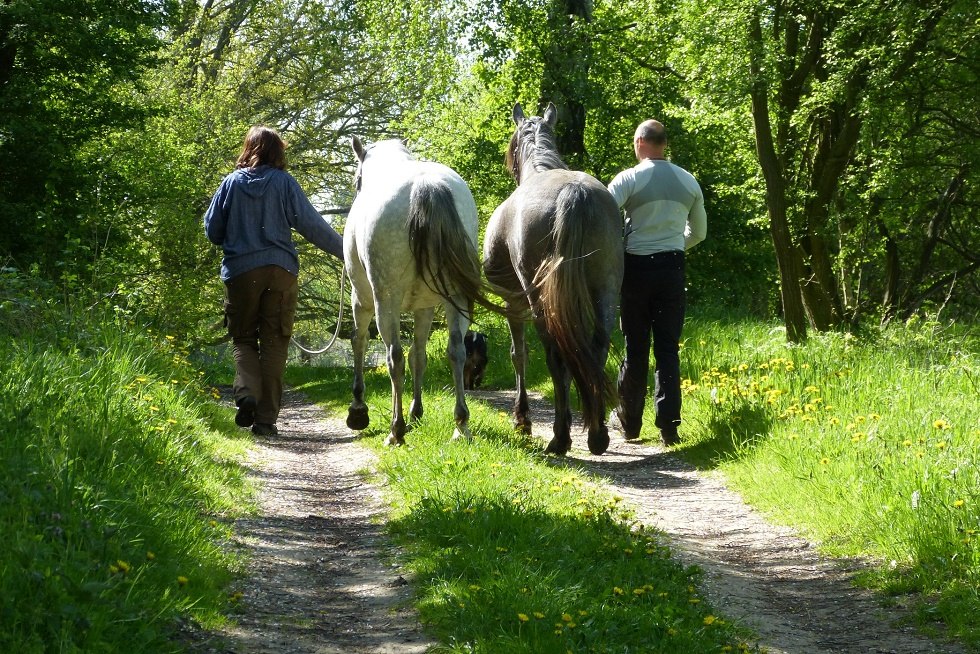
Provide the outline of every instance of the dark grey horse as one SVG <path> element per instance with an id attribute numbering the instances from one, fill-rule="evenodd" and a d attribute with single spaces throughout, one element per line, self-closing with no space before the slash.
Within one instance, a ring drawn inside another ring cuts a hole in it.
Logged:
<path id="1" fill-rule="evenodd" d="M 517 394 L 514 407 L 515 428 L 530 431 L 525 376 L 527 352 L 523 323 L 532 319 L 542 343 L 554 387 L 555 405 L 554 436 L 545 451 L 562 455 L 571 448 L 570 381 L 574 380 L 579 393 L 590 452 L 601 455 L 610 442 L 605 421 L 606 403 L 615 399 L 615 390 L 604 369 L 615 321 L 623 272 L 622 218 L 613 197 L 599 181 L 584 173 L 569 170 L 556 151 L 553 132 L 557 112 L 551 103 L 542 117 L 526 117 L 518 103 L 512 112 L 516 128 L 505 160 L 519 187 L 496 209 L 487 226 L 484 243 L 484 271 L 491 286 L 505 301 L 512 340 L 511 355 L 516 374 Z"/>

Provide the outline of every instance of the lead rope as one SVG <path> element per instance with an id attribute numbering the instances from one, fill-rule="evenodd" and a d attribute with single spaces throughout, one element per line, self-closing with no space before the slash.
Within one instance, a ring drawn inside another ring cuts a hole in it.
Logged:
<path id="1" fill-rule="evenodd" d="M 318 355 L 326 352 L 333 346 L 338 337 L 341 326 L 343 316 L 344 300 L 344 289 L 346 276 L 346 266 L 341 264 L 340 283 L 340 288 L 338 306 L 339 304 L 337 323 L 335 331 L 328 343 L 323 348 L 316 350 L 312 350 L 305 347 L 292 337 L 291 338 L 292 343 L 298 348 L 304 352 L 311 355 Z"/>

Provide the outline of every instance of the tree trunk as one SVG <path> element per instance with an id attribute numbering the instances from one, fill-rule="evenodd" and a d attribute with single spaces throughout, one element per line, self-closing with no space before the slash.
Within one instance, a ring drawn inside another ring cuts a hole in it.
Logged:
<path id="1" fill-rule="evenodd" d="M 589 96 L 587 91 L 589 68 L 591 60 L 591 45 L 581 29 L 572 29 L 574 21 L 590 23 L 592 19 L 592 0 L 560 0 L 553 11 L 559 12 L 548 21 L 558 30 L 556 34 L 573 34 L 575 38 L 559 39 L 554 42 L 544 58 L 545 68 L 541 83 L 540 98 L 542 106 L 552 101 L 558 110 L 559 124 L 556 130 L 556 147 L 565 161 L 572 169 L 581 169 L 585 162 L 585 145 L 586 107 L 583 100 Z"/>
<path id="2" fill-rule="evenodd" d="M 757 50 L 750 59 L 750 72 L 752 77 L 751 98 L 757 153 L 766 183 L 766 201 L 771 233 L 779 270 L 780 286 L 787 340 L 791 342 L 803 342 L 807 336 L 807 321 L 802 300 L 800 281 L 801 260 L 799 251 L 793 243 L 787 216 L 786 181 L 774 146 L 768 100 L 768 90 L 758 63 L 761 59 L 762 32 L 758 16 L 754 15 L 750 22 L 750 41 Z"/>

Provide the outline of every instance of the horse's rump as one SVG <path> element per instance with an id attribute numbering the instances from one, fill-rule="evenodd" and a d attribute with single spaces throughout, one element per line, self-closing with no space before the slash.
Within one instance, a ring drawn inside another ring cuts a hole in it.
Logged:
<path id="1" fill-rule="evenodd" d="M 462 296 L 466 301 L 466 306 L 455 308 L 469 314 L 473 302 L 481 296 L 480 264 L 476 252 L 476 245 L 467 234 L 455 204 L 452 190 L 445 180 L 427 174 L 420 177 L 412 187 L 407 221 L 409 241 L 415 263 L 416 273 L 430 289 L 451 303 L 456 303 L 454 297 Z"/>

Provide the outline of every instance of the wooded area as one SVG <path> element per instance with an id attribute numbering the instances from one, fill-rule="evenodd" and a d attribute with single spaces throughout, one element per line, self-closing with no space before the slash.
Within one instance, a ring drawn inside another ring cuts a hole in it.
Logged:
<path id="1" fill-rule="evenodd" d="M 531 109 L 552 100 L 559 109 L 559 145 L 568 163 L 606 181 L 632 162 L 631 136 L 638 121 L 655 116 L 668 127 L 671 159 L 693 172 L 705 189 L 709 239 L 690 256 L 689 283 L 692 302 L 782 315 L 790 341 L 805 340 L 808 330 L 828 330 L 941 309 L 972 319 L 980 305 L 980 230 L 978 224 L 980 13 L 974 0 L 865 0 L 861 2 L 672 0 L 394 0 L 90 0 L 3 0 L 0 13 L 0 260 L 7 273 L 58 283 L 65 294 L 105 298 L 119 310 L 207 341 L 220 310 L 219 255 L 202 236 L 201 215 L 221 177 L 229 171 L 248 126 L 261 122 L 278 128 L 289 142 L 289 168 L 320 207 L 348 205 L 353 189 L 350 138 L 406 137 L 416 153 L 454 167 L 470 184 L 484 220 L 512 188 L 502 162 L 515 101 Z M 305 259 L 307 314 L 334 314 L 337 277 L 326 257 L 310 253 Z"/>

